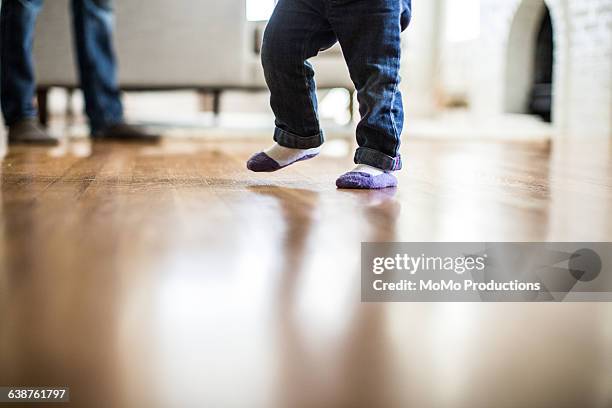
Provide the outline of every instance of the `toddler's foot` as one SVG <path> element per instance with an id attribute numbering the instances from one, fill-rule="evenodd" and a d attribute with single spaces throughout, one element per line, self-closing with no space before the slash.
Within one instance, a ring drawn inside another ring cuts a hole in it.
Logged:
<path id="1" fill-rule="evenodd" d="M 380 189 L 397 186 L 397 178 L 390 172 L 386 172 L 380 169 L 368 165 L 360 164 L 350 172 L 344 174 L 337 179 L 336 184 L 339 189 Z"/>
<path id="2" fill-rule="evenodd" d="M 253 155 L 247 162 L 247 168 L 252 171 L 257 172 L 273 172 L 279 170 L 297 162 L 307 160 L 317 156 L 320 152 L 320 147 L 308 149 L 296 149 L 284 147 L 276 143 L 272 147 L 262 152 Z"/>

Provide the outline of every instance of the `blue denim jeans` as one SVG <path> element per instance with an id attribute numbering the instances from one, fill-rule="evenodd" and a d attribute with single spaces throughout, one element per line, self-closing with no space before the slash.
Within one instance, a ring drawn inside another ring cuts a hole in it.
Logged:
<path id="1" fill-rule="evenodd" d="M 271 106 L 276 118 L 275 141 L 285 147 L 306 149 L 320 146 L 324 140 L 323 133 L 319 126 L 314 71 L 308 59 L 339 41 L 353 82 L 357 91 L 361 119 L 356 129 L 358 146 L 354 159 L 356 163 L 369 165 L 386 170 L 398 170 L 402 167 L 399 150 L 403 121 L 402 97 L 398 88 L 400 80 L 400 34 L 410 20 L 410 0 L 279 0 L 265 31 L 262 52 L 262 60 L 267 84 L 271 92 Z"/>
<path id="2" fill-rule="evenodd" d="M 72 7 L 74 34 L 81 85 L 84 94 L 86 111 L 93 132 L 123 121 L 123 109 L 121 103 L 116 71 L 116 62 L 112 42 L 113 21 L 112 0 L 72 0 Z M 43 4 L 43 0 L 3 0 L 0 16 L 0 90 L 2 110 L 7 126 L 21 119 L 36 116 L 37 112 L 33 104 L 33 99 L 36 88 L 32 55 L 33 38 L 36 18 Z"/>

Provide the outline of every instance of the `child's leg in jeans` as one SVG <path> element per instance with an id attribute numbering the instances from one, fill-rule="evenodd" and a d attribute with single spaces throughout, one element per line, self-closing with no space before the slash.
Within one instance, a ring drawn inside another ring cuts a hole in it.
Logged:
<path id="1" fill-rule="evenodd" d="M 321 49 L 329 47 L 337 41 L 335 35 L 325 17 L 326 0 L 280 0 L 267 26 L 263 40 L 262 59 L 266 81 L 271 93 L 271 106 L 276 117 L 274 139 L 275 145 L 263 152 L 256 154 L 249 160 L 247 167 L 254 171 L 274 171 L 296 162 L 316 156 L 324 139 L 319 125 L 313 67 L 305 60 L 316 55 Z"/>
<path id="2" fill-rule="evenodd" d="M 339 178 L 336 185 L 342 188 L 383 188 L 397 185 L 397 181 L 391 173 L 402 168 L 399 151 L 403 120 L 402 98 L 398 87 L 400 79 L 399 72 L 400 64 L 401 2 L 397 0 L 337 0 L 331 4 L 329 19 L 341 45 L 352 79 L 356 86 L 361 119 L 357 127 L 357 141 L 359 146 L 354 158 L 357 168 Z"/>

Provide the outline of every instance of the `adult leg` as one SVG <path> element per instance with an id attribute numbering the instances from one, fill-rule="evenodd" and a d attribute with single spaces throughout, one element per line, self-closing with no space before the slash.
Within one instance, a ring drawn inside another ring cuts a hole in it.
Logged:
<path id="1" fill-rule="evenodd" d="M 100 138 L 115 139 L 122 140 L 155 142 L 159 140 L 159 135 L 148 133 L 138 127 L 126 124 L 124 120 L 120 91 L 117 75 L 117 64 L 112 41 L 114 24 L 113 5 L 113 0 L 72 0 L 74 31 L 81 86 L 85 98 L 86 112 L 89 118 L 92 136 Z"/>
<path id="2" fill-rule="evenodd" d="M 0 75 L 1 87 L 0 91 L 2 110 L 6 124 L 9 126 L 23 119 L 34 118 L 37 114 L 33 101 L 35 93 L 35 82 L 34 67 L 32 55 L 35 21 L 42 5 L 42 0 L 4 0 L 1 7 L 0 18 L 0 46 L 1 70 Z"/>
<path id="3" fill-rule="evenodd" d="M 266 81 L 271 93 L 270 103 L 275 116 L 275 126 L 274 139 L 277 144 L 270 149 L 251 158 L 247 167 L 254 171 L 274 171 L 300 160 L 304 160 L 315 156 L 324 140 L 323 132 L 320 128 L 317 107 L 316 88 L 313 68 L 307 60 L 316 55 L 322 49 L 327 48 L 334 44 L 337 40 L 326 17 L 326 0 L 280 0 L 275 9 L 265 31 L 262 51 L 262 61 Z"/>
<path id="4" fill-rule="evenodd" d="M 123 122 L 123 110 L 117 76 L 117 65 L 112 42 L 114 19 L 111 0 L 72 0 L 74 34 L 81 85 L 84 95 L 86 112 L 89 118 L 92 133 Z"/>
<path id="5" fill-rule="evenodd" d="M 34 143 L 53 144 L 58 141 L 51 137 L 41 126 L 37 118 L 37 111 L 33 103 L 36 88 L 32 53 L 35 21 L 42 5 L 42 0 L 3 0 L 0 14 L 0 93 L 2 110 L 8 129 L 8 140 L 12 143 Z"/>

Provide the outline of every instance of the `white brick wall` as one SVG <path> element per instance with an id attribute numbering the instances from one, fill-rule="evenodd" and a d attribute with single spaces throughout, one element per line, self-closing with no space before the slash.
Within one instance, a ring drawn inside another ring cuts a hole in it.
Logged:
<path id="1" fill-rule="evenodd" d="M 555 38 L 555 99 L 553 105 L 554 123 L 560 134 L 567 134 L 584 136 L 597 135 L 612 136 L 612 0 L 546 0 L 546 4 L 550 9 Z M 481 0 L 481 37 L 478 44 L 478 77 L 470 92 L 471 104 L 478 113 L 498 113 L 516 111 L 522 95 L 523 101 L 526 96 L 529 72 L 525 68 L 530 66 L 534 36 L 534 22 L 538 20 L 538 12 L 543 6 L 545 0 Z"/>
<path id="2" fill-rule="evenodd" d="M 440 32 L 439 28 L 441 7 L 442 0 L 413 0 L 414 16 L 409 28 L 403 35 L 402 70 L 401 75 L 403 79 L 401 87 L 404 98 L 404 103 L 408 116 L 427 116 L 435 113 L 436 107 L 437 75 L 438 63 L 437 58 Z"/>
<path id="3" fill-rule="evenodd" d="M 569 58 L 568 121 L 568 130 L 574 133 L 583 132 L 597 132 L 607 130 L 608 134 L 612 133 L 612 5 L 612 0 L 569 0 L 570 17 Z"/>

